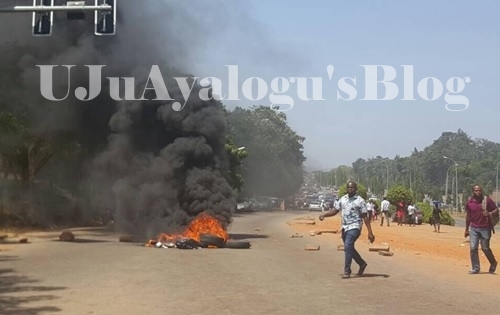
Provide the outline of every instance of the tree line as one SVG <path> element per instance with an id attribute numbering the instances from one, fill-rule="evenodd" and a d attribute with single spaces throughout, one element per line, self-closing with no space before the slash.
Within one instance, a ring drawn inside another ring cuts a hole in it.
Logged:
<path id="1" fill-rule="evenodd" d="M 426 197 L 436 200 L 442 200 L 454 205 L 456 192 L 466 198 L 470 195 L 471 187 L 476 184 L 482 185 L 486 194 L 491 194 L 497 187 L 497 173 L 500 161 L 500 144 L 484 139 L 473 139 L 460 128 L 457 132 L 443 132 L 440 137 L 431 144 L 420 151 L 415 148 L 410 156 L 405 157 L 397 156 L 392 159 L 387 157 L 378 156 L 366 159 L 360 158 L 353 162 L 351 166 L 343 166 L 335 168 L 327 172 L 320 172 L 316 174 L 316 179 L 324 185 L 335 185 L 335 176 L 345 178 L 345 174 L 363 184 L 373 193 L 380 196 L 386 193 L 387 187 L 402 185 L 410 189 L 416 201 L 422 200 Z M 463 205 L 464 199 L 459 199 L 459 206 Z"/>

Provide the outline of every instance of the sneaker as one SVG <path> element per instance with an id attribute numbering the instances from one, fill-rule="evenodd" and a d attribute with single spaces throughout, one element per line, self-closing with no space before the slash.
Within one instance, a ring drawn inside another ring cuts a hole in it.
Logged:
<path id="1" fill-rule="evenodd" d="M 496 270 L 496 268 L 498 264 L 498 262 L 494 262 L 496 263 L 490 265 L 489 272 L 490 274 L 494 274 Z"/>
<path id="2" fill-rule="evenodd" d="M 359 276 L 363 275 L 364 272 L 367 266 L 367 263 L 363 264 L 365 265 L 360 266 L 359 270 L 357 274 Z"/>
<path id="3" fill-rule="evenodd" d="M 344 274 L 340 277 L 343 279 L 349 279 L 350 278 L 350 274 Z"/>
<path id="4" fill-rule="evenodd" d="M 473 270 L 469 271 L 469 274 L 479 274 L 479 271 L 477 270 Z"/>

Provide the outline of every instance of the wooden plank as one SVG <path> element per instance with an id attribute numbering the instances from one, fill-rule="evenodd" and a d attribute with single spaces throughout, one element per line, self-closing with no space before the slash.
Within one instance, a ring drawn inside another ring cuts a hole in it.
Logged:
<path id="1" fill-rule="evenodd" d="M 388 244 L 381 244 L 379 245 L 372 245 L 369 247 L 369 251 L 389 251 L 390 247 Z"/>

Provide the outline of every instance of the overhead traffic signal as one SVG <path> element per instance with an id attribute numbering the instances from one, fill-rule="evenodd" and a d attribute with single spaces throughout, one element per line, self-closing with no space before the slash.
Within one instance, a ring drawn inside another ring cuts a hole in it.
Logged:
<path id="1" fill-rule="evenodd" d="M 50 36 L 52 32 L 53 20 L 53 11 L 48 11 L 46 12 L 33 12 L 32 24 L 33 30 L 33 36 Z M 49 6 L 51 7 L 54 6 L 54 0 L 38 0 L 40 6 Z M 37 0 L 33 0 L 33 6 L 37 6 Z"/>
<path id="2" fill-rule="evenodd" d="M 108 5 L 112 7 L 112 11 L 95 11 L 95 27 L 94 31 L 95 35 L 115 35 L 116 31 L 116 0 L 95 0 L 95 6 L 102 5 Z"/>

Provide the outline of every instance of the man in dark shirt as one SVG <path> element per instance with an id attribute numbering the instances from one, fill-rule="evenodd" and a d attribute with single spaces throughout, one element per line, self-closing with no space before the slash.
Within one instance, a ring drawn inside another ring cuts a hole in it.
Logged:
<path id="1" fill-rule="evenodd" d="M 487 196 L 483 196 L 482 186 L 476 185 L 472 187 L 473 195 L 466 203 L 466 222 L 464 235 L 465 237 L 470 236 L 470 255 L 472 268 L 469 272 L 469 274 L 478 274 L 480 271 L 480 264 L 478 252 L 479 241 L 481 241 L 481 248 L 490 263 L 489 273 L 494 274 L 498 263 L 496 260 L 490 247 L 491 231 L 492 233 L 491 216 L 494 213 L 498 213 L 499 210 L 494 201 Z M 486 198 L 486 209 L 482 208 L 483 198 Z"/>

